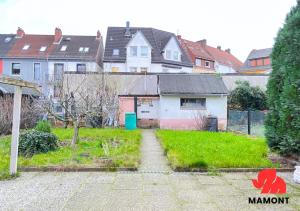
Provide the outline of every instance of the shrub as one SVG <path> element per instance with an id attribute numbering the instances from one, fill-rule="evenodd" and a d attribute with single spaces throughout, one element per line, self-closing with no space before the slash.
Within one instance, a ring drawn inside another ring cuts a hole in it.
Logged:
<path id="1" fill-rule="evenodd" d="M 49 122 L 45 120 L 40 120 L 39 122 L 38 120 L 37 126 L 36 124 L 35 130 L 42 132 L 49 133 L 51 133 L 51 126 Z"/>
<path id="2" fill-rule="evenodd" d="M 267 101 L 269 109 L 266 119 L 266 136 L 269 146 L 283 154 L 300 154 L 300 75 L 300 13 L 300 1 L 298 0 L 297 6 L 293 7 L 287 16 L 283 28 L 280 29 L 277 35 L 271 56 L 272 62 L 272 72 L 271 72 L 267 87 Z"/>
<path id="3" fill-rule="evenodd" d="M 53 151 L 57 149 L 58 146 L 57 141 L 57 137 L 54 135 L 50 133 L 40 132 L 42 131 L 31 130 L 33 131 L 28 131 L 20 136 L 19 149 L 19 153 L 24 156 L 29 157 L 33 156 L 34 154 L 45 153 L 49 151 Z"/>
<path id="4" fill-rule="evenodd" d="M 264 92 L 258 87 L 254 87 L 250 85 L 248 81 L 238 81 L 236 82 L 237 86 L 231 93 L 228 100 L 230 109 L 236 109 L 245 110 L 249 109 L 258 110 L 265 110 L 266 108 L 266 96 Z"/>

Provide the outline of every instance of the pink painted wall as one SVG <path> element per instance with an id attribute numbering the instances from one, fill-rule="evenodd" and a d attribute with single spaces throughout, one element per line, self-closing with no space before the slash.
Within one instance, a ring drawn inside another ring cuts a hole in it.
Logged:
<path id="1" fill-rule="evenodd" d="M 120 126 L 124 126 L 125 122 L 125 113 L 128 112 L 134 112 L 134 98 L 132 97 L 120 97 L 119 100 L 119 124 Z"/>
<path id="2" fill-rule="evenodd" d="M 163 129 L 170 129 L 179 130 L 177 129 L 186 130 L 196 130 L 197 128 L 196 124 L 194 119 L 162 119 L 164 120 L 160 120 L 160 128 Z M 226 130 L 227 122 L 227 120 L 225 119 L 218 119 L 218 129 L 221 130 Z"/>

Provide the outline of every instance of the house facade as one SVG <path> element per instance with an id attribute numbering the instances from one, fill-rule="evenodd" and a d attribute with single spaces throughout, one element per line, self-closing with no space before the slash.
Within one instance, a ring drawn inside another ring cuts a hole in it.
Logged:
<path id="1" fill-rule="evenodd" d="M 100 32 L 98 31 L 96 36 L 63 36 L 61 29 L 57 28 L 56 27 L 54 35 L 43 35 L 25 34 L 24 29 L 18 28 L 17 33 L 8 35 L 4 34 L 0 35 L 0 74 L 16 77 L 35 83 L 41 86 L 43 95 L 55 97 L 55 87 L 53 83 L 56 79 L 60 79 L 62 74 L 65 72 L 91 72 L 100 71 L 102 67 L 103 49 L 103 41 Z"/>
<path id="2" fill-rule="evenodd" d="M 272 52 L 272 48 L 267 48 L 265 49 L 261 49 L 257 50 L 255 49 L 251 51 L 246 60 L 243 66 L 241 67 L 240 72 L 246 74 L 269 74 L 272 70 L 271 64 L 271 60 L 270 56 Z"/>
<path id="3" fill-rule="evenodd" d="M 196 73 L 234 73 L 238 72 L 240 68 L 243 64 L 231 53 L 230 49 L 222 50 L 221 45 L 216 48 L 208 45 L 206 39 L 201 40 L 195 42 L 184 39 L 178 34 L 177 38 L 182 47 L 186 52 L 193 64 L 193 72 Z"/>
<path id="4" fill-rule="evenodd" d="M 108 27 L 106 41 L 104 57 L 104 71 L 107 72 L 136 73 L 192 73 L 192 65 L 185 51 L 184 51 L 173 33 L 167 32 L 152 28 L 146 28 L 130 27 L 130 26 L 128 21 L 126 27 Z"/>

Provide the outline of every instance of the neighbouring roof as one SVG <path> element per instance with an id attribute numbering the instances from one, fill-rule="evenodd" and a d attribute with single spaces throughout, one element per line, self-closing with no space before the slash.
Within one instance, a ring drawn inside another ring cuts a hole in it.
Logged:
<path id="1" fill-rule="evenodd" d="M 49 58 L 54 59 L 52 58 L 62 59 L 66 58 L 67 59 L 79 59 L 90 60 L 92 61 L 96 59 L 100 45 L 100 39 L 96 39 L 96 36 L 82 36 L 64 35 L 60 43 L 58 44 L 53 44 L 53 49 L 49 57 Z M 62 46 L 67 46 L 67 47 L 65 51 L 61 51 Z M 85 48 L 89 48 L 87 52 L 84 51 Z M 83 48 L 83 51 L 79 51 L 80 48 Z"/>
<path id="2" fill-rule="evenodd" d="M 232 54 L 220 49 L 216 48 L 206 45 L 205 48 L 214 59 L 217 62 L 222 65 L 231 67 L 236 70 L 237 70 L 244 64 Z"/>
<path id="3" fill-rule="evenodd" d="M 188 53 L 191 58 L 191 60 L 194 60 L 196 58 L 200 58 L 214 61 L 213 57 L 207 52 L 201 43 L 195 42 L 194 42 L 180 38 L 178 39 L 180 43 L 184 50 Z"/>
<path id="4" fill-rule="evenodd" d="M 30 35 L 25 34 L 22 38 L 16 38 L 14 45 L 11 46 L 11 48 L 4 57 L 13 58 L 47 58 L 49 54 L 50 52 L 51 54 L 51 47 L 54 40 L 54 36 L 52 35 L 34 35 L 28 34 Z M 47 47 L 45 51 L 40 51 L 40 50 L 42 46 L 46 46 Z M 29 46 L 27 50 L 23 49 L 25 45 Z"/>
<path id="5" fill-rule="evenodd" d="M 186 75 L 174 74 L 169 74 L 167 75 L 159 75 L 159 91 L 161 95 L 227 95 L 228 91 L 221 77 L 211 74 L 190 74 Z"/>
<path id="6" fill-rule="evenodd" d="M 14 94 L 15 87 L 13 85 L 5 84 L 0 83 L 0 92 L 2 92 L 4 94 Z M 23 95 L 40 96 L 40 93 L 36 90 L 29 88 L 22 88 L 22 93 Z"/>
<path id="7" fill-rule="evenodd" d="M 161 63 L 181 66 L 185 66 L 192 67 L 192 64 L 189 58 L 184 51 L 176 38 L 175 34 L 168 32 L 152 28 L 144 28 L 130 27 L 130 32 L 132 35 L 140 31 L 148 41 L 152 47 L 151 57 L 152 59 L 152 63 Z M 122 63 L 126 61 L 126 46 L 132 37 L 128 37 L 124 36 L 127 27 L 108 27 L 106 41 L 104 57 L 104 62 L 122 62 Z M 178 42 L 178 45 L 182 52 L 181 62 L 168 60 L 165 60 L 162 54 L 164 48 L 168 42 L 172 37 Z M 119 56 L 113 56 L 113 49 L 119 49 Z"/>
<path id="8" fill-rule="evenodd" d="M 248 60 L 256 59 L 261 58 L 263 58 L 270 57 L 270 56 L 272 52 L 272 48 L 268 48 L 264 49 L 255 50 L 257 49 L 255 49 L 251 51 L 247 59 Z"/>
<path id="9" fill-rule="evenodd" d="M 14 34 L 0 34 L 0 57 L 2 57 L 6 56 L 6 55 L 11 48 L 14 44 L 16 40 Z"/>

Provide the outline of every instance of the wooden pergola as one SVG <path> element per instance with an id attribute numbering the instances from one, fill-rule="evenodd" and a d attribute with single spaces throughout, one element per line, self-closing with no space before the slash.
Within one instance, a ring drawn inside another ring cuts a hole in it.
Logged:
<path id="1" fill-rule="evenodd" d="M 29 88 L 33 89 L 37 91 L 39 90 L 37 85 L 20 79 L 17 79 L 5 76 L 0 76 L 0 84 L 5 84 L 12 85 L 15 87 L 14 96 L 13 115 L 12 134 L 11 148 L 10 165 L 10 174 L 13 175 L 17 173 L 18 148 L 19 142 L 20 119 L 21 113 L 22 90 L 22 88 Z"/>

